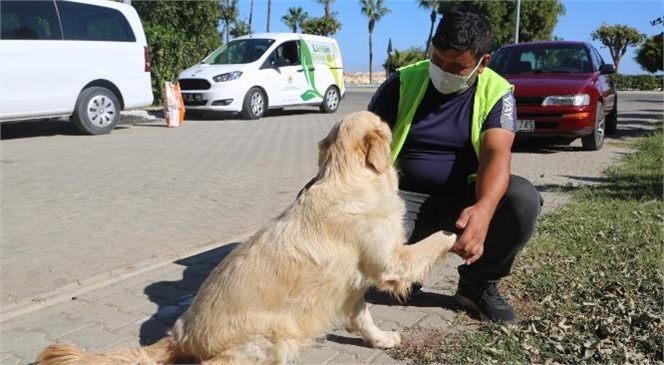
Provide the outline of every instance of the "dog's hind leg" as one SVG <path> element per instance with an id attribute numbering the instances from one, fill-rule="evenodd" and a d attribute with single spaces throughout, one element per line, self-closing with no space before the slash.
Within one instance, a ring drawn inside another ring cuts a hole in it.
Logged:
<path id="1" fill-rule="evenodd" d="M 363 294 L 347 301 L 345 310 L 348 316 L 350 330 L 362 337 L 364 341 L 372 347 L 377 348 L 391 348 L 399 345 L 401 341 L 400 335 L 396 332 L 392 331 L 383 331 L 374 324 L 373 319 L 367 307 Z"/>

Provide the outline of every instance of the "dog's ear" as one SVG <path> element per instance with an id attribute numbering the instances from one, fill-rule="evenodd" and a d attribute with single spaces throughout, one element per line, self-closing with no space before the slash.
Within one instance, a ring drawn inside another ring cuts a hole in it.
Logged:
<path id="1" fill-rule="evenodd" d="M 388 171 L 391 163 L 390 158 L 390 153 L 389 138 L 381 131 L 377 129 L 369 132 L 364 136 L 362 149 L 365 155 L 365 162 L 368 167 L 373 169 L 380 174 Z"/>
<path id="2" fill-rule="evenodd" d="M 339 132 L 339 128 L 340 126 L 338 122 L 337 124 L 333 126 L 327 136 L 318 143 L 318 148 L 319 152 L 318 159 L 318 163 L 319 167 L 326 166 L 330 157 L 330 149 Z"/>

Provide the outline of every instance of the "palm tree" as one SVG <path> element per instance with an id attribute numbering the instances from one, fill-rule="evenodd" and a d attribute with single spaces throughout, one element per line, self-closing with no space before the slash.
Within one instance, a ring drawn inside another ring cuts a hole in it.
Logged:
<path id="1" fill-rule="evenodd" d="M 250 11 L 248 23 L 249 23 L 249 26 L 251 29 L 252 25 L 253 14 L 254 6 L 254 0 L 251 0 L 250 5 Z"/>
<path id="2" fill-rule="evenodd" d="M 373 44 L 372 39 L 375 23 L 379 21 L 382 17 L 390 13 L 391 10 L 383 6 L 384 0 L 360 0 L 360 4 L 362 7 L 360 11 L 368 17 L 369 45 L 369 83 L 372 83 L 373 57 L 373 50 L 372 52 Z"/>
<path id="3" fill-rule="evenodd" d="M 298 26 L 301 28 L 302 23 L 307 20 L 309 16 L 308 12 L 304 11 L 301 7 L 292 7 L 288 9 L 288 13 L 280 18 L 287 26 L 291 28 L 293 33 L 297 33 Z"/>
<path id="4" fill-rule="evenodd" d="M 230 33 L 232 26 L 236 20 L 238 16 L 238 0 L 223 0 L 220 2 L 221 14 L 221 20 L 224 25 L 224 29 L 225 41 L 227 44 L 230 38 Z"/>
<path id="5" fill-rule="evenodd" d="M 419 6 L 420 8 L 431 9 L 430 20 L 431 22 L 429 35 L 426 44 L 425 51 L 425 55 L 428 56 L 435 23 L 437 19 L 439 7 L 444 0 L 418 0 Z"/>
<path id="6" fill-rule="evenodd" d="M 332 14 L 331 8 L 331 4 L 335 2 L 337 0 L 313 0 L 321 4 L 324 4 L 324 7 L 325 17 L 330 17 Z"/>
<path id="7" fill-rule="evenodd" d="M 271 9 L 271 0 L 267 0 L 267 26 L 266 31 L 269 32 L 270 32 L 270 27 Z"/>

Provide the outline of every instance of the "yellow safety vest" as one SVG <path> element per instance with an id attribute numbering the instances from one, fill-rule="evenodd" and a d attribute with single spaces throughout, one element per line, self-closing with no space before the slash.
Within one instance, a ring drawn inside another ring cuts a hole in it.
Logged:
<path id="1" fill-rule="evenodd" d="M 392 162 L 396 161 L 405 141 L 417 109 L 427 89 L 430 79 L 428 71 L 430 60 L 424 60 L 398 69 L 400 76 L 400 95 L 396 122 L 392 129 L 393 139 L 391 147 L 391 156 Z M 478 159 L 480 151 L 480 137 L 483 124 L 487 116 L 496 103 L 504 96 L 506 92 L 514 88 L 508 81 L 489 68 L 485 68 L 482 73 L 478 75 L 472 115 L 471 134 L 471 140 Z"/>

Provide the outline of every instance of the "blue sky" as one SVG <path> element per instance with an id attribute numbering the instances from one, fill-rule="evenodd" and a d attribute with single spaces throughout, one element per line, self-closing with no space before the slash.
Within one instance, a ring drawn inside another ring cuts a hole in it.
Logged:
<path id="1" fill-rule="evenodd" d="M 566 15 L 559 18 L 554 35 L 566 40 L 588 41 L 596 46 L 606 62 L 613 63 L 609 51 L 599 43 L 591 40 L 590 33 L 604 22 L 610 25 L 620 24 L 632 27 L 647 35 L 653 35 L 663 30 L 662 25 L 650 26 L 650 21 L 664 14 L 664 0 L 561 0 L 566 8 Z M 418 8 L 416 0 L 386 0 L 384 5 L 393 11 L 376 24 L 373 37 L 374 71 L 382 71 L 389 39 L 395 48 L 401 50 L 414 46 L 424 46 L 429 30 L 429 11 Z M 360 12 L 359 0 L 336 0 L 331 7 L 336 12 L 343 27 L 334 37 L 339 43 L 344 59 L 344 65 L 347 71 L 369 71 L 369 47 L 367 17 Z M 323 16 L 323 5 L 313 0 L 272 0 L 271 32 L 287 32 L 291 30 L 280 20 L 290 7 L 300 6 L 312 16 Z M 262 32 L 266 31 L 267 15 L 267 0 L 255 0 L 252 24 L 254 32 Z M 630 47 L 622 59 L 619 68 L 620 74 L 646 74 L 634 60 L 636 48 Z M 250 0 L 240 0 L 240 17 L 248 21 Z"/>

